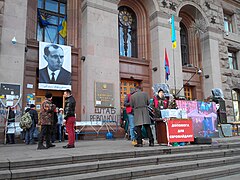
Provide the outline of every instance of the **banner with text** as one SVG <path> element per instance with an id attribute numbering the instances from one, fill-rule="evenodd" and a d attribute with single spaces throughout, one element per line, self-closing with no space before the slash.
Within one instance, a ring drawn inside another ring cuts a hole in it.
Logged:
<path id="1" fill-rule="evenodd" d="M 167 125 L 168 125 L 169 137 L 169 142 L 189 142 L 194 141 L 193 129 L 192 120 L 190 119 L 185 120 L 179 119 L 170 119 L 172 120 L 168 120 Z"/>

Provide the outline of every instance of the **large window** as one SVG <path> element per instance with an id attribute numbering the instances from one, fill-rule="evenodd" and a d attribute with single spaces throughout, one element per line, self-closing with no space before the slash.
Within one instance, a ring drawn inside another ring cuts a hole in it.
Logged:
<path id="1" fill-rule="evenodd" d="M 181 49 L 182 65 L 184 66 L 191 63 L 189 63 L 188 48 L 188 38 L 187 29 L 183 23 L 180 23 L 180 29 L 181 27 L 180 31 L 181 45 Z"/>
<path id="2" fill-rule="evenodd" d="M 61 44 L 65 44 L 66 38 L 64 38 L 59 34 L 59 30 L 58 27 L 66 16 L 66 9 L 67 11 L 66 2 L 68 0 L 38 0 L 38 17 L 37 36 L 37 40 L 39 41 L 55 43 Z M 41 21 L 46 21 L 42 24 Z M 42 19 L 39 18 L 40 14 Z"/>
<path id="3" fill-rule="evenodd" d="M 130 7 L 121 6 L 120 8 L 119 6 L 119 50 L 120 56 L 133 57 L 137 58 L 137 21 L 136 16 L 132 9 L 128 8 Z"/>
<path id="4" fill-rule="evenodd" d="M 232 69 L 238 70 L 238 66 L 236 52 L 229 50 L 228 49 L 228 54 L 229 68 Z"/>
<path id="5" fill-rule="evenodd" d="M 239 118 L 239 114 L 240 100 L 240 91 L 238 90 L 232 90 L 232 99 L 233 105 L 234 115 L 235 121 L 239 121 L 240 120 Z"/>
<path id="6" fill-rule="evenodd" d="M 193 100 L 193 87 L 191 86 L 184 86 L 184 94 L 186 99 L 189 100 Z"/>
<path id="7" fill-rule="evenodd" d="M 229 14 L 225 13 L 224 14 L 224 30 L 227 32 L 233 32 L 233 23 L 232 21 L 233 17 L 232 19 L 233 16 Z"/>

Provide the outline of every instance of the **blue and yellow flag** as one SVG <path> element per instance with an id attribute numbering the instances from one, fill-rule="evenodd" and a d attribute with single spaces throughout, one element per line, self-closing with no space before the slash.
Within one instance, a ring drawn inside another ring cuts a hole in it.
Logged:
<path id="1" fill-rule="evenodd" d="M 172 15 L 171 20 L 171 34 L 172 48 L 175 49 L 177 45 L 176 42 L 176 36 L 174 22 L 174 15 Z"/>
<path id="2" fill-rule="evenodd" d="M 67 20 L 66 15 L 64 18 L 60 23 L 58 27 L 58 31 L 60 35 L 64 38 L 67 36 Z"/>
<path id="3" fill-rule="evenodd" d="M 45 16 L 42 14 L 41 13 L 39 9 L 38 8 L 38 12 L 36 13 L 38 13 L 39 23 L 40 27 L 43 27 L 41 28 L 45 27 L 50 24 L 47 20 Z"/>

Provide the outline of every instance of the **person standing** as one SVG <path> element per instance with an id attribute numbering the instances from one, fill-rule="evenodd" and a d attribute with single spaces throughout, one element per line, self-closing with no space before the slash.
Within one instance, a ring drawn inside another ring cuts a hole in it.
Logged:
<path id="1" fill-rule="evenodd" d="M 73 148 L 75 147 L 74 142 L 75 144 L 75 132 L 74 127 L 76 119 L 75 116 L 75 110 L 76 102 L 73 96 L 72 95 L 71 90 L 67 89 L 66 91 L 65 89 L 63 96 L 65 99 L 64 114 L 64 118 L 66 122 L 66 130 L 68 134 L 68 143 L 65 147 L 64 145 L 63 148 Z"/>
<path id="2" fill-rule="evenodd" d="M 51 134 L 51 138 L 50 138 L 52 143 L 53 143 L 56 141 L 57 127 L 58 117 L 57 113 L 58 115 L 57 109 L 59 108 L 55 108 L 54 113 L 53 120 L 50 130 Z"/>
<path id="3" fill-rule="evenodd" d="M 29 112 L 30 115 L 32 119 L 32 124 L 30 128 L 28 129 L 26 129 L 25 136 L 25 143 L 28 144 L 35 144 L 34 138 L 33 133 L 34 135 L 34 131 L 36 127 L 36 124 L 38 124 L 38 114 L 36 110 L 35 111 L 35 106 L 36 105 L 32 104 L 30 105 L 30 109 L 28 109 L 24 112 Z"/>
<path id="4" fill-rule="evenodd" d="M 63 110 L 61 107 L 58 111 L 57 116 L 58 114 L 58 119 L 57 126 L 58 132 L 59 142 L 63 141 L 62 140 L 62 132 L 63 118 Z"/>
<path id="5" fill-rule="evenodd" d="M 14 131 L 7 134 L 7 143 L 11 144 L 15 144 L 15 116 L 14 107 L 8 107 L 8 112 L 9 110 L 8 117 L 8 121 L 7 125 L 10 126 L 12 127 L 10 128 L 14 128 Z"/>
<path id="6" fill-rule="evenodd" d="M 45 95 L 45 100 L 42 102 L 40 112 L 40 120 L 39 124 L 41 125 L 41 130 L 39 134 L 38 144 L 38 148 L 36 149 L 46 149 L 52 147 L 56 147 L 50 141 L 51 126 L 53 122 L 54 115 L 55 105 L 53 105 L 51 101 L 52 101 L 52 94 L 48 92 Z M 43 140 L 44 136 L 46 140 L 46 148 L 43 144 Z"/>
<path id="7" fill-rule="evenodd" d="M 142 92 L 140 85 L 138 88 L 137 86 L 137 91 L 131 96 L 130 100 L 130 104 L 134 111 L 134 121 L 137 134 L 137 144 L 133 146 L 138 147 L 142 147 L 142 132 L 141 130 L 143 125 L 146 130 L 149 140 L 149 146 L 154 146 L 154 141 L 152 133 L 150 126 L 151 122 L 148 111 L 147 106 L 149 105 L 149 101 L 148 96 L 146 92 Z"/>
<path id="8" fill-rule="evenodd" d="M 129 95 L 128 93 L 124 100 L 124 106 L 126 107 L 126 111 L 128 118 L 129 125 L 130 129 L 130 138 L 131 136 L 132 145 L 136 145 L 137 144 L 135 132 L 134 117 L 133 110 L 131 106 L 130 105 L 130 100 L 131 96 L 135 93 L 135 88 L 131 90 L 130 94 Z"/>
<path id="9" fill-rule="evenodd" d="M 153 117 L 157 118 L 161 118 L 162 117 L 161 114 L 161 110 L 166 109 L 168 105 L 168 101 L 165 99 L 164 92 L 162 89 L 159 89 L 157 95 L 158 96 L 154 96 L 154 102 L 153 107 L 155 116 Z"/>

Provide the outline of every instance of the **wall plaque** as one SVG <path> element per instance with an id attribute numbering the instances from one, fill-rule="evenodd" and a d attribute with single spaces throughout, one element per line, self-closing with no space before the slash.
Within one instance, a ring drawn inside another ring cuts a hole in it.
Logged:
<path id="1" fill-rule="evenodd" d="M 114 107 L 114 95 L 113 97 L 114 91 L 114 87 L 113 83 L 107 83 L 99 82 L 95 82 L 95 107 Z"/>

